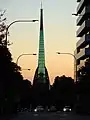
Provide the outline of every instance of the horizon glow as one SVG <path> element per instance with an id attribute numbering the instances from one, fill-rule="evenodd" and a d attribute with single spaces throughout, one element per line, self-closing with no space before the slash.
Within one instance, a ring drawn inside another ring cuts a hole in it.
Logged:
<path id="1" fill-rule="evenodd" d="M 57 51 L 65 53 L 68 52 L 73 54 L 75 49 L 76 43 L 76 38 L 75 34 L 76 30 L 75 23 L 75 17 L 72 16 L 72 13 L 74 13 L 76 6 L 76 1 L 68 0 L 70 1 L 62 0 L 43 0 L 42 5 L 42 6 L 44 10 L 44 30 L 45 50 L 45 62 L 49 75 L 51 83 L 53 83 L 55 77 L 58 76 L 64 75 L 69 76 L 73 78 L 74 74 L 74 59 L 72 56 L 66 55 L 57 55 L 56 53 Z M 37 53 L 38 55 L 39 39 L 40 25 L 37 21 L 37 23 L 17 23 L 12 25 L 9 29 L 10 35 L 8 38 L 12 43 L 13 41 L 13 45 L 9 46 L 10 51 L 12 54 L 13 61 L 16 62 L 16 60 L 20 54 L 25 53 Z M 40 17 L 40 6 L 41 0 L 18 0 L 0 0 L 0 8 L 3 9 L 7 9 L 5 16 L 7 17 L 7 22 L 8 24 L 15 20 L 20 19 L 39 19 Z M 32 70 L 28 71 L 23 70 L 22 73 L 24 77 L 24 78 L 28 78 L 29 80 L 33 80 L 33 78 L 36 68 L 37 68 L 38 56 L 23 56 L 23 57 L 19 59 L 19 63 L 18 64 L 24 69 L 30 69 Z"/>

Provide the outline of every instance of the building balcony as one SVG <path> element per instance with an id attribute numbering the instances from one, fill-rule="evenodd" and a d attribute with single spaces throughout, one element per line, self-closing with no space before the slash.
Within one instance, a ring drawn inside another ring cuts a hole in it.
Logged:
<path id="1" fill-rule="evenodd" d="M 82 0 L 77 0 L 77 2 L 80 2 Z"/>
<path id="2" fill-rule="evenodd" d="M 80 1 L 77 7 L 77 14 L 81 14 L 82 10 L 83 10 L 84 6 L 90 5 L 90 0 L 80 0 Z"/>
<path id="3" fill-rule="evenodd" d="M 90 20 L 85 20 L 81 26 L 79 28 L 76 33 L 77 37 L 81 37 L 85 34 L 90 30 Z"/>
<path id="4" fill-rule="evenodd" d="M 79 71 L 79 69 L 83 66 L 85 66 L 85 61 L 84 60 L 78 65 L 77 66 L 77 71 Z"/>
<path id="5" fill-rule="evenodd" d="M 77 0 L 77 2 L 80 2 L 82 0 Z"/>
<path id="6" fill-rule="evenodd" d="M 76 47 L 79 48 L 83 48 L 87 45 L 90 44 L 90 35 L 88 34 L 87 34 L 82 37 L 81 38 L 76 44 Z"/>
<path id="7" fill-rule="evenodd" d="M 85 6 L 79 17 L 77 18 L 76 22 L 77 26 L 81 25 L 84 21 L 84 20 L 88 19 L 89 16 L 90 18 L 90 4 L 89 6 Z"/>
<path id="8" fill-rule="evenodd" d="M 77 59 L 79 60 L 83 60 L 88 57 L 90 57 L 90 48 L 85 48 L 81 50 L 76 56 Z"/>
<path id="9" fill-rule="evenodd" d="M 80 14 L 83 9 L 85 4 L 85 0 L 80 0 L 80 2 L 77 7 L 77 14 Z"/>
<path id="10" fill-rule="evenodd" d="M 77 49 L 74 50 L 74 54 L 76 57 L 77 53 Z"/>

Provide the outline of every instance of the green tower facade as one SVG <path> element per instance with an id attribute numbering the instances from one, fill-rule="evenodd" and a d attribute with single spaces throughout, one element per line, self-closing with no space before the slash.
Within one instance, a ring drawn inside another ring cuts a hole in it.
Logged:
<path id="1" fill-rule="evenodd" d="M 41 8 L 40 22 L 40 30 L 39 43 L 39 47 L 38 60 L 38 74 L 42 74 L 41 73 L 45 76 L 45 57 L 44 44 L 44 36 L 43 23 L 43 9 Z"/>
<path id="2" fill-rule="evenodd" d="M 33 83 L 34 85 L 40 83 L 41 83 L 44 84 L 42 83 L 49 85 L 49 81 L 48 72 L 45 66 L 45 56 L 44 41 L 44 33 L 43 18 L 43 11 L 42 6 L 41 4 L 40 15 L 40 30 L 39 41 L 39 45 L 38 60 L 38 66 L 35 73 Z"/>

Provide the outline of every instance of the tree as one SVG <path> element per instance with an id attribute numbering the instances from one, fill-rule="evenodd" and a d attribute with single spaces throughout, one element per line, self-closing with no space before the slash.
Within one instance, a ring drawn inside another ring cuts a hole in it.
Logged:
<path id="1" fill-rule="evenodd" d="M 16 63 L 12 62 L 12 56 L 7 46 L 6 45 L 6 28 L 7 26 L 5 22 L 6 22 L 6 18 L 4 18 L 4 15 L 5 11 L 1 11 L 0 16 L 0 105 L 1 111 L 5 113 L 10 112 L 13 110 L 17 102 L 20 101 L 20 97 L 22 85 L 22 82 L 23 78 L 20 72 L 21 67 L 20 69 L 19 65 L 18 67 Z"/>
<path id="2" fill-rule="evenodd" d="M 27 108 L 25 107 L 29 108 L 32 101 L 32 86 L 31 82 L 27 79 L 23 80 L 23 87 L 21 97 L 21 107 L 24 108 L 24 107 Z"/>
<path id="3" fill-rule="evenodd" d="M 72 107 L 74 103 L 74 81 L 71 77 L 67 77 L 64 75 L 62 76 L 58 77 L 60 76 L 55 77 L 55 78 L 51 92 L 53 99 L 53 104 L 56 105 L 57 109 L 61 109 L 66 105 L 70 105 Z"/>

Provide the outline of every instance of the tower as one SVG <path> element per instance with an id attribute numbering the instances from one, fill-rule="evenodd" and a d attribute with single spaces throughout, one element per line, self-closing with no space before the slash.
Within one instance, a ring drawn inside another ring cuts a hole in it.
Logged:
<path id="1" fill-rule="evenodd" d="M 48 89 L 50 84 L 49 85 L 49 81 L 48 72 L 45 65 L 45 56 L 44 41 L 44 33 L 43 18 L 43 11 L 42 4 L 41 2 L 40 16 L 40 32 L 39 41 L 39 45 L 38 60 L 38 66 L 35 73 L 33 82 L 33 86 L 38 86 L 38 84 L 41 84 L 47 86 Z"/>

